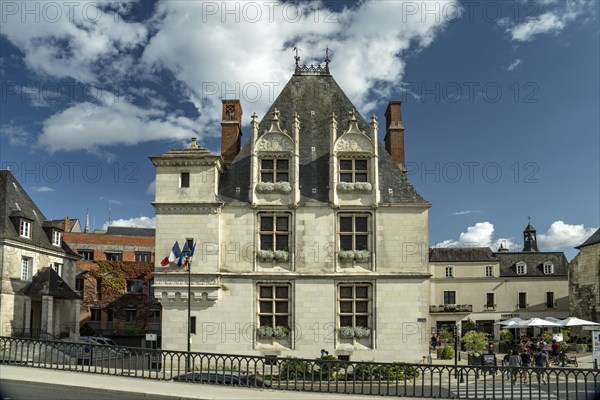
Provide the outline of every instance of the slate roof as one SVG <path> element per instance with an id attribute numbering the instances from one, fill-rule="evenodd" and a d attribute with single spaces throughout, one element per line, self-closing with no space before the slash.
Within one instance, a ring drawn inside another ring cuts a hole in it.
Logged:
<path id="1" fill-rule="evenodd" d="M 595 244 L 600 243 L 600 227 L 596 232 L 589 237 L 585 242 L 575 248 L 579 249 L 582 247 L 591 245 Z"/>
<path id="2" fill-rule="evenodd" d="M 497 262 L 498 259 L 489 247 L 479 247 L 475 248 L 431 248 L 429 251 L 429 262 L 473 262 L 484 261 Z"/>
<path id="3" fill-rule="evenodd" d="M 151 228 L 126 227 L 125 227 L 109 226 L 107 229 L 106 234 L 111 235 L 134 236 L 142 236 L 151 237 L 155 236 L 155 229 Z"/>
<path id="4" fill-rule="evenodd" d="M 500 260 L 500 276 L 515 277 L 548 276 L 543 273 L 543 263 L 549 261 L 553 263 L 555 276 L 568 276 L 568 262 L 563 252 L 506 252 L 504 253 L 495 253 L 496 257 Z M 527 265 L 527 275 L 517 275 L 516 270 L 516 263 L 524 261 Z"/>
<path id="5" fill-rule="evenodd" d="M 82 297 L 72 290 L 66 282 L 50 267 L 45 267 L 38 271 L 38 273 L 33 277 L 31 282 L 22 290 L 22 294 L 29 296 L 39 296 L 46 295 L 61 299 L 79 299 Z"/>
<path id="6" fill-rule="evenodd" d="M 332 114 L 336 114 L 338 125 L 338 137 L 347 130 L 348 113 L 356 109 L 331 75 L 316 75 L 294 74 L 281 92 L 259 124 L 259 137 L 269 129 L 271 116 L 276 108 L 280 111 L 281 128 L 292 134 L 293 113 L 298 112 L 300 123 L 300 182 L 301 202 L 314 201 L 329 202 L 329 126 Z M 382 143 L 378 139 L 379 165 L 379 184 L 382 204 L 406 204 L 431 205 L 428 201 L 419 195 L 386 150 Z M 226 201 L 234 201 L 249 202 L 248 196 L 250 180 L 250 142 L 248 141 L 220 179 L 219 196 Z M 357 115 L 359 128 L 370 136 L 370 127 L 361 115 Z M 379 121 L 379 132 L 386 128 L 384 121 Z M 317 189 L 315 194 L 311 193 L 313 188 Z M 237 186 L 241 190 L 236 193 Z"/>
<path id="7" fill-rule="evenodd" d="M 61 249 L 51 243 L 47 230 L 52 227 L 56 227 L 60 229 L 60 225 L 54 225 L 51 221 L 46 219 L 44 215 L 14 177 L 10 171 L 6 170 L 0 170 L 0 239 L 8 239 L 36 246 L 45 249 L 54 251 L 61 250 L 67 255 L 71 255 L 80 258 L 63 240 Z M 19 237 L 19 219 L 24 218 L 32 221 L 31 239 Z"/>

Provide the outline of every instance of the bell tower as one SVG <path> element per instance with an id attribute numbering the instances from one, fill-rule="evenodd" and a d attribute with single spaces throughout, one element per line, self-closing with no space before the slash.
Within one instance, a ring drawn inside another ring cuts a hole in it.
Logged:
<path id="1" fill-rule="evenodd" d="M 529 216 L 529 222 L 527 226 L 523 232 L 524 246 L 522 252 L 539 252 L 538 245 L 537 247 L 536 229 L 532 226 L 530 222 L 531 218 Z"/>

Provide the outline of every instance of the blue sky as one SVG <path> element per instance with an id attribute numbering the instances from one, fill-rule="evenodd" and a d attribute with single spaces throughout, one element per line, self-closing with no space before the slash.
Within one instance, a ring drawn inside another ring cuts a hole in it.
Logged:
<path id="1" fill-rule="evenodd" d="M 388 100 L 403 100 L 408 175 L 418 191 L 432 203 L 429 222 L 430 245 L 497 245 L 503 242 L 518 251 L 530 215 L 542 250 L 565 250 L 569 259 L 577 253 L 572 247 L 581 243 L 600 225 L 600 103 L 600 44 L 599 7 L 597 1 L 389 1 L 369 2 L 218 2 L 182 1 L 160 2 L 0 2 L 0 76 L 2 83 L 0 121 L 0 168 L 9 168 L 49 218 L 83 218 L 87 208 L 96 229 L 102 229 L 110 216 L 114 224 L 153 226 L 152 187 L 155 169 L 147 158 L 183 145 L 193 136 L 215 153 L 219 151 L 221 97 L 242 99 L 246 137 L 249 117 L 255 110 L 260 118 L 291 76 L 294 64 L 292 47 L 299 46 L 303 63 L 322 61 L 326 45 L 332 49 L 331 73 L 365 118 L 375 112 L 382 127 Z"/>

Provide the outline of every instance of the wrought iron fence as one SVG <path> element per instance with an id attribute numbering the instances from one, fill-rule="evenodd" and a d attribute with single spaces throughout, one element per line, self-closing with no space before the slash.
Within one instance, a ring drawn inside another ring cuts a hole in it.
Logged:
<path id="1" fill-rule="evenodd" d="M 591 369 L 567 368 L 556 367 L 526 370 L 508 367 L 435 365 L 427 364 L 354 362 L 331 359 L 306 359 L 172 351 L 116 347 L 58 341 L 0 337 L 0 363 L 21 366 L 176 381 L 301 391 L 431 398 L 502 399 L 581 399 L 589 400 L 600 398 L 600 371 Z"/>

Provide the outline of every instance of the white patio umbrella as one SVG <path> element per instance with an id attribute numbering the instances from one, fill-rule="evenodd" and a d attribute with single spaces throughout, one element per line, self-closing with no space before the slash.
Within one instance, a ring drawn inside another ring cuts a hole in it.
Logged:
<path id="1" fill-rule="evenodd" d="M 584 320 L 574 317 L 568 317 L 560 322 L 560 325 L 564 327 L 581 326 L 596 326 L 600 325 L 600 324 L 595 322 Z"/>
<path id="2" fill-rule="evenodd" d="M 561 325 L 557 323 L 549 321 L 539 318 L 532 318 L 523 321 L 516 326 L 522 328 L 527 327 L 560 327 Z"/>
<path id="3" fill-rule="evenodd" d="M 507 320 L 501 321 L 496 322 L 495 324 L 498 325 L 502 325 L 507 327 L 508 328 L 515 328 L 519 326 L 517 325 L 523 322 L 523 320 L 517 317 L 513 317 L 513 318 Z"/>
<path id="4" fill-rule="evenodd" d="M 561 324 L 562 322 L 562 320 L 554 317 L 548 317 L 544 318 L 545 320 L 556 323 Z"/>

